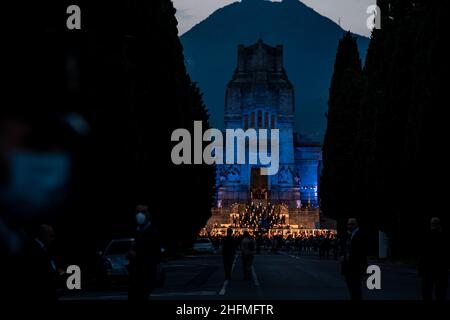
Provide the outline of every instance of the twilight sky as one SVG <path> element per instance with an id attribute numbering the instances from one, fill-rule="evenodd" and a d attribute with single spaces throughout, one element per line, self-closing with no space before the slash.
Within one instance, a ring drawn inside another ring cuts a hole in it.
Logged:
<path id="1" fill-rule="evenodd" d="M 305 4 L 321 14 L 338 23 L 339 19 L 342 27 L 346 30 L 350 30 L 355 33 L 363 35 L 370 36 L 370 32 L 367 28 L 366 23 L 368 16 L 366 10 L 369 5 L 376 3 L 376 0 L 300 0 Z M 172 0 L 177 11 L 178 26 L 180 35 L 187 31 L 192 27 L 206 18 L 216 10 L 238 0 Z"/>

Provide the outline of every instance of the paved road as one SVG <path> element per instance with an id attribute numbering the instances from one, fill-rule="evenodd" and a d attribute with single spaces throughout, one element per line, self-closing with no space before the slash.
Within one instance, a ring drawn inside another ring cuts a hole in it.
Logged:
<path id="1" fill-rule="evenodd" d="M 222 260 L 220 255 L 201 256 L 190 256 L 168 263 L 166 267 L 167 279 L 165 288 L 154 290 L 151 299 L 181 299 L 185 300 L 210 299 L 241 299 L 322 300 L 344 300 L 349 299 L 345 284 L 339 272 L 339 262 L 332 260 L 320 260 L 315 256 L 300 257 L 284 252 L 275 253 L 267 252 L 256 256 L 254 263 L 253 278 L 250 282 L 243 280 L 240 256 L 236 257 L 231 281 L 225 281 L 222 266 Z M 364 298 L 368 300 L 401 300 L 420 299 L 420 283 L 415 269 L 390 265 L 380 265 L 382 274 L 382 290 L 364 290 Z M 64 296 L 62 300 L 123 300 L 127 298 L 126 291 L 119 289 L 107 292 L 78 292 Z"/>

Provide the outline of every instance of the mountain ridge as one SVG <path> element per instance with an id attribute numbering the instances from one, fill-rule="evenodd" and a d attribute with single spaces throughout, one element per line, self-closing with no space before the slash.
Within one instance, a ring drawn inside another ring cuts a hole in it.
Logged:
<path id="1" fill-rule="evenodd" d="M 325 130 L 326 122 L 325 114 L 327 110 L 328 90 L 331 79 L 336 51 L 339 40 L 345 31 L 330 19 L 319 14 L 311 8 L 296 0 L 285 0 L 281 2 L 273 2 L 261 0 L 246 0 L 230 4 L 217 10 L 208 17 L 181 36 L 187 68 L 193 80 L 199 83 L 200 88 L 204 94 L 204 100 L 210 112 L 213 126 L 223 129 L 223 109 L 226 84 L 231 78 L 236 66 L 238 44 L 251 45 L 261 38 L 266 43 L 273 46 L 281 44 L 284 48 L 284 65 L 289 78 L 294 85 L 296 97 L 296 127 L 298 132 L 312 140 L 321 141 Z M 362 59 L 364 58 L 369 39 L 355 34 L 358 40 Z"/>

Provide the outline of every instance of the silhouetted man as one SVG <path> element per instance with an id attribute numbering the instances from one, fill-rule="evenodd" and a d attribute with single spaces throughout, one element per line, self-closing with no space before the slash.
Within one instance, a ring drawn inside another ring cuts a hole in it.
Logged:
<path id="1" fill-rule="evenodd" d="M 235 256 L 236 246 L 236 242 L 234 238 L 232 236 L 233 231 L 230 227 L 227 230 L 227 236 L 223 238 L 222 247 L 222 253 L 224 265 L 225 275 L 226 280 L 231 280 L 231 274 L 233 262 Z"/>
<path id="2" fill-rule="evenodd" d="M 437 301 L 443 301 L 446 299 L 448 283 L 449 255 L 449 248 L 447 243 L 447 239 L 442 230 L 440 218 L 433 217 L 431 220 L 429 233 L 424 237 L 423 246 L 420 257 L 419 264 L 419 274 L 422 279 L 422 294 L 424 300 L 433 300 L 433 290 Z"/>
<path id="3" fill-rule="evenodd" d="M 254 256 L 256 249 L 256 245 L 255 241 L 250 235 L 248 231 L 244 231 L 243 239 L 241 243 L 241 254 L 243 265 L 244 280 L 250 280 L 251 278 L 251 271 L 253 263 Z"/>
<path id="4" fill-rule="evenodd" d="M 161 257 L 161 246 L 159 233 L 150 219 L 150 215 L 147 206 L 139 205 L 136 208 L 136 222 L 138 226 L 132 250 L 127 254 L 130 261 L 129 270 L 130 277 L 129 292 L 128 296 L 129 300 L 142 302 L 148 300 L 151 293 L 156 285 L 157 275 L 157 269 L 160 263 Z"/>
<path id="5" fill-rule="evenodd" d="M 356 218 L 349 218 L 347 225 L 347 236 L 342 258 L 342 273 L 345 278 L 351 299 L 354 300 L 362 300 L 362 294 L 361 281 L 366 272 L 367 266 L 367 260 L 364 242 Z"/>

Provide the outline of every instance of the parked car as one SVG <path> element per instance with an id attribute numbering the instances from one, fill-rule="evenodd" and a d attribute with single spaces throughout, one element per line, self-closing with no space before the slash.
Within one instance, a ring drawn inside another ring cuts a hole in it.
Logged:
<path id="1" fill-rule="evenodd" d="M 213 245 L 210 239 L 208 238 L 198 238 L 195 242 L 193 246 L 193 249 L 194 253 L 204 253 L 213 254 L 215 250 Z"/>
<path id="2" fill-rule="evenodd" d="M 126 256 L 132 246 L 134 239 L 131 238 L 127 239 L 115 239 L 110 242 L 107 246 L 103 254 L 103 257 L 107 276 L 111 278 L 119 278 L 128 276 L 128 272 L 127 268 L 129 261 Z"/>

